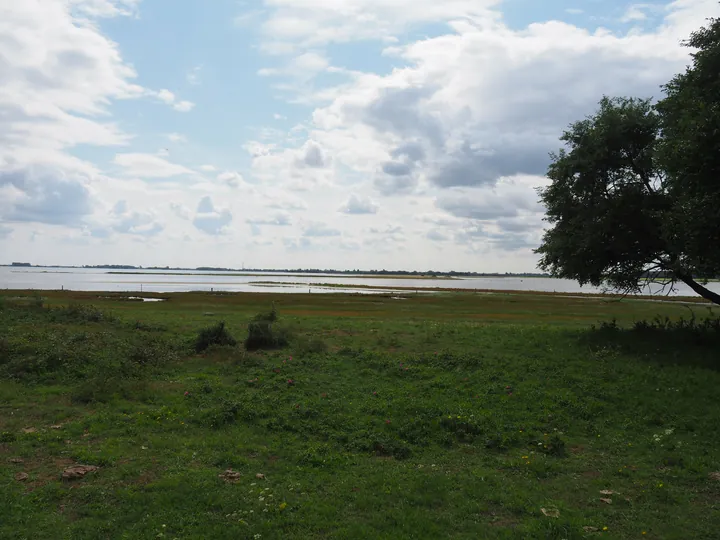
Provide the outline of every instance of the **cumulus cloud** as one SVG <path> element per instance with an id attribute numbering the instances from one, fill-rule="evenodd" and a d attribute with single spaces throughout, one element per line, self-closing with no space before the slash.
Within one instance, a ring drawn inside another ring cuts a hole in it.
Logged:
<path id="1" fill-rule="evenodd" d="M 154 236 L 163 231 L 164 225 L 159 221 L 154 213 L 149 211 L 135 211 L 130 209 L 127 201 L 121 200 L 116 203 L 111 212 L 111 227 L 116 233 L 144 236 Z"/>
<path id="2" fill-rule="evenodd" d="M 275 186 L 279 184 L 288 189 L 300 191 L 304 191 L 333 183 L 335 178 L 335 172 L 331 165 L 331 159 L 324 147 L 311 139 L 304 143 L 291 148 L 278 148 L 278 144 L 269 144 L 253 141 L 245 145 L 245 149 L 252 155 L 252 163 L 251 168 L 253 181 Z"/>
<path id="3" fill-rule="evenodd" d="M 0 217 L 3 221 L 14 222 L 32 222 L 75 227 L 82 226 L 84 218 L 93 212 L 92 195 L 89 185 L 89 178 L 76 174 L 68 174 L 59 169 L 31 167 L 22 169 L 8 170 L 0 170 Z"/>
<path id="4" fill-rule="evenodd" d="M 304 251 L 314 249 L 318 246 L 309 238 L 305 237 L 301 237 L 297 238 L 293 237 L 287 237 L 283 239 L 283 243 L 286 248 L 290 251 Z"/>
<path id="5" fill-rule="evenodd" d="M 169 205 L 170 210 L 178 217 L 181 219 L 188 220 L 191 218 L 191 211 L 184 205 L 180 203 L 175 202 L 171 202 Z"/>
<path id="6" fill-rule="evenodd" d="M 270 14 L 260 28 L 265 37 L 263 48 L 268 53 L 287 53 L 299 48 L 320 46 L 335 42 L 340 43 L 358 40 L 378 39 L 388 42 L 395 41 L 394 35 L 415 25 L 431 22 L 439 23 L 457 18 L 485 15 L 488 8 L 498 4 L 500 0 L 449 0 L 439 3 L 432 0 L 397 0 L 390 2 L 386 0 L 265 0 L 266 5 L 271 9 Z"/>
<path id="7" fill-rule="evenodd" d="M 176 111 L 183 112 L 189 112 L 194 108 L 195 104 L 189 101 L 183 100 L 179 100 L 174 93 L 166 89 L 163 89 L 157 92 L 152 92 L 159 100 L 168 105 L 173 107 Z"/>
<path id="8" fill-rule="evenodd" d="M 123 175 L 145 178 L 164 178 L 193 173 L 193 171 L 183 166 L 169 162 L 164 158 L 154 154 L 132 153 L 125 153 L 123 154 L 118 154 L 113 158 L 113 163 L 121 167 Z"/>
<path id="9" fill-rule="evenodd" d="M 312 222 L 307 224 L 303 232 L 303 237 L 329 237 L 340 236 L 342 232 L 337 229 L 330 227 L 326 224 L 321 222 Z"/>
<path id="10" fill-rule="evenodd" d="M 267 208 L 291 211 L 307 210 L 308 206 L 305 202 L 299 199 L 288 198 L 287 196 L 283 195 L 269 197 L 273 200 L 271 202 L 265 205 Z"/>
<path id="11" fill-rule="evenodd" d="M 172 142 L 179 143 L 185 143 L 187 142 L 187 138 L 183 135 L 178 133 L 171 133 L 167 135 L 168 139 Z"/>
<path id="12" fill-rule="evenodd" d="M 106 112 L 109 100 L 116 99 L 140 98 L 145 90 L 131 81 L 137 76 L 133 69 L 122 61 L 115 44 L 100 33 L 95 25 L 82 23 L 77 17 L 121 15 L 128 13 L 134 2 L 102 2 L 74 1 L 71 5 L 61 0 L 26 0 L 21 2 L 3 2 L 0 7 L 0 88 L 0 165 L 4 155 L 24 164 L 40 161 L 53 164 L 80 167 L 80 162 L 62 151 L 78 144 L 110 145 L 125 144 L 128 139 L 115 124 L 102 117 Z"/>
<path id="13" fill-rule="evenodd" d="M 547 182 L 533 177 L 518 177 L 516 178 L 503 178 L 495 187 L 478 190 L 457 190 L 451 193 L 442 195 L 436 199 L 436 207 L 455 217 L 476 220 L 490 220 L 515 217 L 523 213 L 542 214 L 544 209 L 534 188 Z"/>
<path id="14" fill-rule="evenodd" d="M 593 112 L 601 95 L 659 96 L 659 87 L 688 62 L 688 52 L 678 41 L 703 22 L 703 16 L 718 10 L 714 0 L 683 0 L 669 4 L 664 25 L 652 31 L 624 35 L 601 29 L 594 33 L 559 21 L 540 22 L 518 31 L 508 28 L 499 18 L 484 11 L 476 17 L 449 22 L 452 33 L 393 47 L 387 52 L 405 64 L 386 75 L 353 72 L 346 83 L 322 92 L 326 103 L 315 109 L 312 139 L 328 148 L 340 165 L 364 172 L 374 168 L 373 186 L 383 195 L 408 195 L 426 186 L 439 189 L 491 186 L 501 178 L 519 174 L 543 175 L 549 162 L 548 153 L 559 147 L 558 137 L 568 124 Z M 343 17 L 344 9 L 319 8 L 320 13 L 330 10 L 332 17 Z M 357 4 L 350 0 L 344 6 L 350 13 Z M 453 8 L 471 10 L 470 5 L 457 3 Z"/>
<path id="15" fill-rule="evenodd" d="M 223 234 L 233 219 L 232 213 L 229 209 L 216 207 L 210 196 L 205 196 L 199 202 L 193 222 L 194 226 L 200 231 L 209 235 L 216 235 Z"/>
<path id="16" fill-rule="evenodd" d="M 217 180 L 231 187 L 236 188 L 240 186 L 243 182 L 243 178 L 241 174 L 235 171 L 227 171 L 222 173 L 217 176 Z"/>
<path id="17" fill-rule="evenodd" d="M 352 193 L 346 203 L 342 205 L 339 211 L 343 213 L 356 215 L 367 214 L 376 214 L 378 210 L 378 205 L 373 202 L 369 197 L 360 197 Z"/>
<path id="18" fill-rule="evenodd" d="M 431 230 L 426 233 L 425 237 L 430 240 L 437 242 L 444 242 L 449 240 L 449 237 L 442 233 L 436 230 Z"/>
<path id="19" fill-rule="evenodd" d="M 327 166 L 327 158 L 322 148 L 318 144 L 313 141 L 308 141 L 300 150 L 296 163 L 298 167 L 317 168 L 323 168 Z"/>
<path id="20" fill-rule="evenodd" d="M 314 52 L 307 52 L 294 57 L 283 66 L 276 68 L 263 68 L 258 71 L 258 75 L 265 77 L 278 76 L 287 76 L 295 79 L 299 81 L 307 81 L 314 77 L 319 73 L 325 71 L 329 66 L 329 61 L 324 55 Z"/>
<path id="21" fill-rule="evenodd" d="M 259 226 L 259 225 L 280 226 L 288 226 L 292 225 L 291 217 L 288 213 L 279 212 L 268 218 L 249 218 L 245 221 L 249 224 Z"/>

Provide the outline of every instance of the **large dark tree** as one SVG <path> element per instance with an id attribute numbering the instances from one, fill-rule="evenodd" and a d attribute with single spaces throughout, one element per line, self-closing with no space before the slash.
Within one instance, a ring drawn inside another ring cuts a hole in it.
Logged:
<path id="1" fill-rule="evenodd" d="M 650 100 L 627 98 L 603 98 L 595 115 L 574 124 L 561 136 L 567 148 L 553 155 L 548 175 L 552 183 L 540 193 L 547 210 L 547 221 L 551 224 L 537 253 L 541 254 L 540 267 L 556 276 L 578 280 L 582 284 L 604 285 L 628 292 L 639 292 L 648 277 L 683 282 L 706 299 L 720 305 L 720 296 L 702 285 L 703 279 L 720 275 L 720 20 L 714 19 L 709 26 L 693 34 L 687 44 L 695 49 L 690 67 L 664 87 L 666 96 L 654 106 Z"/>

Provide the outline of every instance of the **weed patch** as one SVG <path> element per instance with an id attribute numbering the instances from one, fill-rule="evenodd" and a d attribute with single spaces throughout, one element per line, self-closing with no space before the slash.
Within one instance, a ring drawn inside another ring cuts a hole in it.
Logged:
<path id="1" fill-rule="evenodd" d="M 219 346 L 234 346 L 238 343 L 227 330 L 225 326 L 225 322 L 220 322 L 215 325 L 204 329 L 200 331 L 195 341 L 194 347 L 195 351 L 199 353 L 205 351 L 212 345 Z"/>

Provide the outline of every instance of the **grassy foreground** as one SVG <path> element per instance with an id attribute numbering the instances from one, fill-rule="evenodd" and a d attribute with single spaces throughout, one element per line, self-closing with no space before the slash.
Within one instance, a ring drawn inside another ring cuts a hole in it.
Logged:
<path id="1" fill-rule="evenodd" d="M 44 293 L 41 297 L 0 291 L 0 538 L 175 538 L 179 539 L 448 538 L 717 538 L 720 527 L 720 366 L 718 326 L 653 328 L 634 321 L 709 315 L 706 306 L 532 295 L 431 295 L 401 299 L 355 295 L 171 294 L 159 303 L 136 303 L 114 294 Z M 289 348 L 246 353 L 242 345 L 250 319 L 275 301 L 282 326 L 293 336 Z M 198 331 L 222 320 L 240 344 L 193 352 Z M 74 464 L 100 467 L 80 478 L 63 480 L 62 473 Z"/>

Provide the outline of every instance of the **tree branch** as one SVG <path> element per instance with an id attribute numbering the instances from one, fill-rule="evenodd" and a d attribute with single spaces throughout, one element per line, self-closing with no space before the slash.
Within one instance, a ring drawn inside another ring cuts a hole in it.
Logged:
<path id="1" fill-rule="evenodd" d="M 714 292 L 708 289 L 694 280 L 690 274 L 686 274 L 682 272 L 676 272 L 675 274 L 679 280 L 683 282 L 699 295 L 708 300 L 716 304 L 720 305 L 720 294 Z"/>

